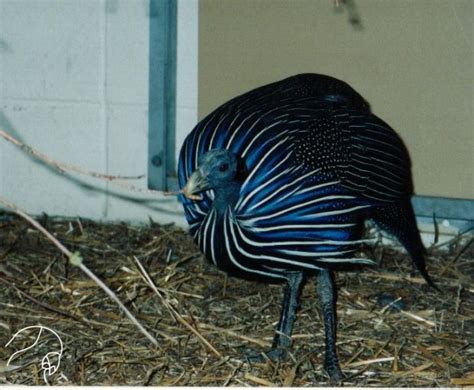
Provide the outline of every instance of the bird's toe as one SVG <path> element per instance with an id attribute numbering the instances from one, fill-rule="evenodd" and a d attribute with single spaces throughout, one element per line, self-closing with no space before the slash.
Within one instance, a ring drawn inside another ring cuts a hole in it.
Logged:
<path id="1" fill-rule="evenodd" d="M 325 365 L 325 370 L 329 376 L 331 382 L 334 383 L 340 383 L 345 377 L 340 368 L 338 365 L 329 365 L 331 366 Z"/>
<path id="2" fill-rule="evenodd" d="M 262 363 L 268 360 L 275 362 L 283 360 L 286 358 L 287 353 L 285 349 L 276 348 L 271 350 L 267 352 L 262 352 L 252 351 L 247 353 L 246 356 L 247 360 L 251 363 Z"/>

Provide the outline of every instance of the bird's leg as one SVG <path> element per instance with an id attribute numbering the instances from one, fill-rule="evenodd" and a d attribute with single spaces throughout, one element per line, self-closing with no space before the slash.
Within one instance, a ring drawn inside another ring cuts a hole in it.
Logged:
<path id="1" fill-rule="evenodd" d="M 280 317 L 275 336 L 273 342 L 271 351 L 267 352 L 266 355 L 272 360 L 281 360 L 286 356 L 287 348 L 292 344 L 291 335 L 301 292 L 304 280 L 303 272 L 293 272 L 287 274 L 287 284 L 284 293 Z M 262 354 L 248 356 L 248 358 L 253 361 L 262 361 Z"/>
<path id="2" fill-rule="evenodd" d="M 288 281 L 284 293 L 281 311 L 280 318 L 274 338 L 272 346 L 272 351 L 280 351 L 281 357 L 284 357 L 286 352 L 286 348 L 290 346 L 292 341 L 291 337 L 294 321 L 296 317 L 296 311 L 299 303 L 299 299 L 304 279 L 302 272 L 295 272 L 287 275 Z"/>
<path id="3" fill-rule="evenodd" d="M 323 316 L 325 332 L 325 360 L 324 367 L 332 380 L 337 381 L 343 380 L 343 375 L 339 365 L 336 349 L 336 297 L 336 290 L 332 272 L 328 270 L 322 270 L 318 273 L 317 280 L 317 292 Z"/>

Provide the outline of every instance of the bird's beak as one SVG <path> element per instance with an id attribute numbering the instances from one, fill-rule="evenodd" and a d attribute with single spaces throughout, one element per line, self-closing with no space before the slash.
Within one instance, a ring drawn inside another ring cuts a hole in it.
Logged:
<path id="1" fill-rule="evenodd" d="M 194 200 L 199 200 L 202 198 L 196 194 L 200 193 L 210 188 L 210 184 L 199 169 L 196 169 L 192 174 L 188 180 L 183 190 L 183 194 L 189 199 Z"/>

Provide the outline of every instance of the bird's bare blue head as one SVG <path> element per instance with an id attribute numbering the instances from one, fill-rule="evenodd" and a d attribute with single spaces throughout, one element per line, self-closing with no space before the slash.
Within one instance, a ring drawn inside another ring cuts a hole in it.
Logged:
<path id="1" fill-rule="evenodd" d="M 242 165 L 237 156 L 232 152 L 225 149 L 216 149 L 207 152 L 199 158 L 198 167 L 192 174 L 188 180 L 183 190 L 184 195 L 190 199 L 195 200 L 201 199 L 198 194 L 207 190 L 213 189 L 216 194 L 216 202 L 224 202 L 232 205 L 238 196 L 242 177 Z"/>

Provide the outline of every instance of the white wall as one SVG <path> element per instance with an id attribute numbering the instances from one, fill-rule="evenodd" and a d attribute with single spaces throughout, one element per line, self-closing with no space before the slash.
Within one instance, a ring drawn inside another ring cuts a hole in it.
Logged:
<path id="1" fill-rule="evenodd" d="M 116 175 L 138 175 L 147 173 L 149 9 L 148 0 L 0 0 L 0 127 L 57 160 L 78 165 L 86 169 Z M 94 179 L 79 177 L 80 182 L 92 185 L 99 190 L 109 188 L 110 192 L 92 190 L 43 166 L 0 138 L 0 195 L 14 202 L 20 207 L 34 214 L 45 212 L 51 215 L 87 217 L 104 220 L 147 220 L 149 216 L 162 223 L 175 222 L 184 225 L 181 208 L 175 199 L 147 195 L 121 190 Z M 178 143 L 191 130 L 197 119 L 197 28 L 198 0 L 178 0 L 178 40 L 177 109 Z M 142 201 L 134 202 L 119 198 L 113 194 L 129 196 Z M 146 179 L 131 183 L 146 189 Z"/>

